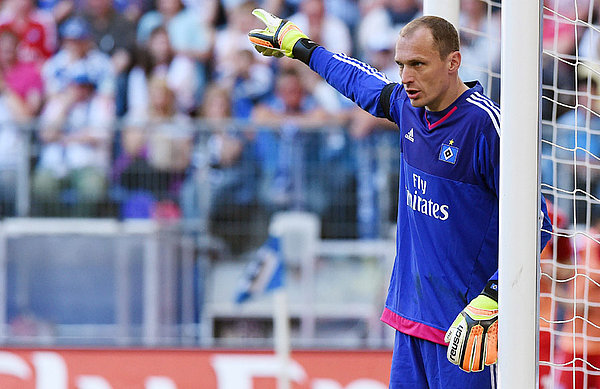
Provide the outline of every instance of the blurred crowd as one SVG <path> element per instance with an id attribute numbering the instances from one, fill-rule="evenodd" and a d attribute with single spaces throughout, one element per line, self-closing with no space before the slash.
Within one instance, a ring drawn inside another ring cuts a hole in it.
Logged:
<path id="1" fill-rule="evenodd" d="M 148 217 L 210 219 L 214 228 L 226 230 L 245 229 L 258 212 L 269 213 L 287 209 L 302 209 L 321 215 L 325 237 L 376 238 L 388 233 L 387 224 L 395 219 L 398 146 L 397 133 L 385 121 L 366 116 L 305 67 L 291 60 L 273 61 L 256 53 L 247 39 L 247 31 L 263 26 L 250 12 L 258 6 L 293 21 L 314 40 L 333 51 L 355 56 L 383 71 L 392 81 L 401 81 L 393 59 L 396 36 L 404 24 L 421 14 L 421 0 L 138 0 L 4 0 L 0 6 L 0 216 Z M 463 0 L 463 54 L 471 65 L 464 67 L 465 76 L 491 86 L 499 69 L 499 12 L 480 0 Z M 24 182 L 28 198 L 26 208 L 16 206 L 24 196 L 23 171 L 29 176 Z"/>
<path id="2" fill-rule="evenodd" d="M 397 136 L 381 122 L 367 118 L 306 68 L 291 60 L 271 61 L 255 52 L 247 39 L 247 31 L 262 26 L 250 11 L 259 6 L 295 21 L 310 36 L 333 51 L 354 55 L 388 71 L 390 79 L 399 79 L 393 60 L 394 38 L 401 26 L 422 12 L 419 0 L 333 1 L 316 0 L 294 1 L 270 0 L 260 3 L 244 0 L 4 0 L 0 6 L 0 216 L 159 217 L 172 219 L 209 217 L 213 221 L 246 222 L 259 208 L 268 214 L 281 209 L 306 209 L 338 224 L 328 230 L 333 234 L 348 222 L 356 224 L 339 234 L 350 237 L 378 237 L 380 225 L 377 192 L 383 178 L 378 172 L 392 171 L 396 151 L 389 151 L 388 170 L 381 168 L 377 152 L 384 146 L 397 150 Z M 23 163 L 27 168 L 29 201 L 25 212 L 17 209 Z M 360 229 L 354 221 L 364 219 Z M 356 155 L 365 160 L 357 164 Z"/>
<path id="3" fill-rule="evenodd" d="M 326 237 L 375 238 L 388 233 L 387 227 L 395 218 L 399 140 L 388 122 L 365 115 L 302 64 L 289 59 L 273 61 L 256 53 L 247 39 L 248 30 L 264 27 L 250 12 L 258 6 L 295 22 L 308 36 L 332 51 L 354 56 L 384 72 L 391 81 L 400 81 L 393 50 L 399 29 L 422 12 L 422 0 L 36 0 L 4 0 L 0 5 L 0 216 L 148 217 L 210 219 L 217 229 L 220 220 L 224 230 L 241 229 L 260 212 L 268 214 L 285 209 L 307 210 L 321 215 Z M 592 65 L 573 66 L 575 53 L 592 64 L 600 59 L 598 30 L 588 26 L 598 20 L 598 5 L 589 1 L 545 0 L 543 46 L 555 54 L 544 54 L 544 119 L 565 124 L 566 131 L 557 134 L 568 143 L 575 139 L 569 125 L 582 114 L 593 127 L 597 119 L 595 105 L 585 110 L 586 99 L 594 99 L 598 76 Z M 499 102 L 500 42 L 500 1 L 461 0 L 460 29 L 463 80 L 480 80 L 487 94 Z M 569 172 L 544 160 L 544 181 L 552 185 L 569 179 Z M 23 197 L 22 166 L 26 168 L 28 206 L 17 210 L 18 198 Z M 543 133 L 556 142 L 556 130 Z M 590 148 L 600 147 L 592 135 Z M 567 109 L 569 103 L 583 109 Z M 595 191 L 595 175 L 590 184 Z"/>

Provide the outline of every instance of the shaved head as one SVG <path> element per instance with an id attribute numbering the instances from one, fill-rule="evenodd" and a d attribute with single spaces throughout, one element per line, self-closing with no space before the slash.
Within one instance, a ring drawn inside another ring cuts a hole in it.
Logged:
<path id="1" fill-rule="evenodd" d="M 459 50 L 460 48 L 458 32 L 452 24 L 443 18 L 435 16 L 422 16 L 408 23 L 400 32 L 400 36 L 403 37 L 411 35 L 417 30 L 421 28 L 427 28 L 431 33 L 434 45 L 442 59 L 444 59 L 451 53 Z"/>

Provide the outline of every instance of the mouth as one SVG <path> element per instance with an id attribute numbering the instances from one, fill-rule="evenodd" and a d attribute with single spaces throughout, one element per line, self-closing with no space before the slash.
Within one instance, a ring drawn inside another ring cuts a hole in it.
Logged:
<path id="1" fill-rule="evenodd" d="M 413 100 L 417 98 L 420 94 L 420 91 L 416 89 L 405 89 L 406 92 L 409 99 Z"/>

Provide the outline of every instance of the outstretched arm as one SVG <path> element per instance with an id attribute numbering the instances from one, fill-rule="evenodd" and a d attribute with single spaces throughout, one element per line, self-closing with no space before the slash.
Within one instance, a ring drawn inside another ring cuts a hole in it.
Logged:
<path id="1" fill-rule="evenodd" d="M 267 25 L 263 30 L 257 29 L 250 31 L 249 38 L 257 50 L 264 55 L 279 57 L 286 56 L 300 60 L 308 65 L 338 91 L 356 103 L 363 109 L 375 116 L 391 118 L 389 114 L 390 102 L 392 95 L 401 85 L 393 83 L 381 72 L 367 64 L 343 54 L 334 54 L 312 41 L 293 23 L 287 20 L 279 18 L 261 9 L 257 9 L 252 12 Z"/>

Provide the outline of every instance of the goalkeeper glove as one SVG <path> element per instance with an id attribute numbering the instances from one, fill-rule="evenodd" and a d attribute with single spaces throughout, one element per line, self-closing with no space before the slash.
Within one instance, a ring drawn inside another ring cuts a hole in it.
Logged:
<path id="1" fill-rule="evenodd" d="M 449 343 L 447 354 L 448 360 L 466 372 L 477 371 L 482 371 L 485 365 L 490 365 L 497 362 L 498 315 L 497 282 L 490 281 L 481 294 L 471 301 L 468 305 L 456 318 L 445 335 L 445 342 Z"/>
<path id="2" fill-rule="evenodd" d="M 249 39 L 257 51 L 266 56 L 282 57 L 284 55 L 291 58 L 297 58 L 307 62 L 307 58 L 302 58 L 306 55 L 311 53 L 316 44 L 308 39 L 308 38 L 295 24 L 288 20 L 277 17 L 262 9 L 254 9 L 252 13 L 267 25 L 265 29 L 253 29 L 248 33 Z M 301 40 L 302 45 L 295 45 Z"/>

